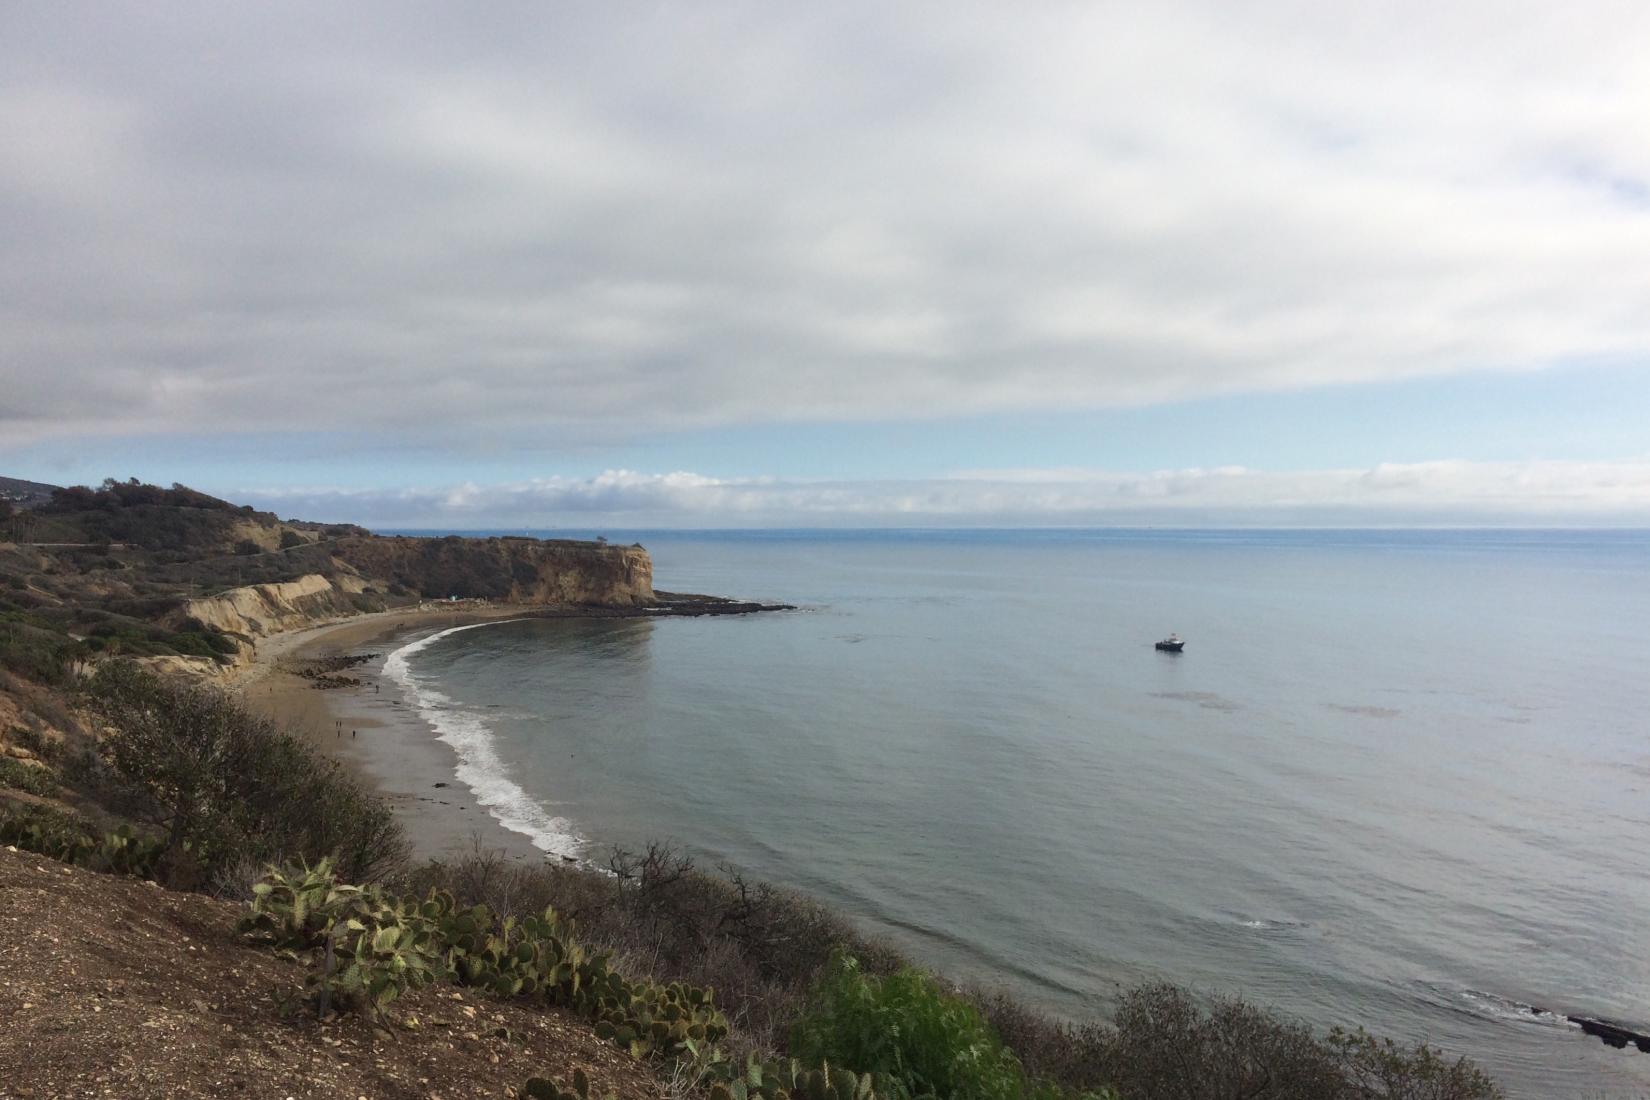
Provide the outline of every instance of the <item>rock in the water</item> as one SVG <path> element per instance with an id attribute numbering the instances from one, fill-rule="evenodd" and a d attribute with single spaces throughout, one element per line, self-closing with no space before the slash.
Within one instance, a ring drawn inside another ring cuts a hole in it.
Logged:
<path id="1" fill-rule="evenodd" d="M 1597 1037 L 1606 1044 L 1618 1049 L 1625 1049 L 1630 1042 L 1641 1052 L 1650 1053 L 1650 1035 L 1610 1022 L 1594 1018 L 1572 1015 L 1567 1018 L 1581 1027 L 1586 1034 Z"/>

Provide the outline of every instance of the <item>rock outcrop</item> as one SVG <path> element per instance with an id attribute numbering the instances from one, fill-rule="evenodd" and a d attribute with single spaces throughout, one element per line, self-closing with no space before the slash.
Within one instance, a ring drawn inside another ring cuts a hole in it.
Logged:
<path id="1" fill-rule="evenodd" d="M 425 538 L 380 536 L 340 539 L 333 545 L 333 558 L 386 592 L 413 591 L 431 599 L 483 599 L 534 606 L 635 607 L 653 602 L 652 563 L 647 551 L 640 546 L 622 547 L 602 543 L 522 538 Z"/>

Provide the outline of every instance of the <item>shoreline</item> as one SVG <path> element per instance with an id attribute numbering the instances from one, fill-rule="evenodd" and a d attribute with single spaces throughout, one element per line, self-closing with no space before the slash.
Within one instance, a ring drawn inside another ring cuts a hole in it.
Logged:
<path id="1" fill-rule="evenodd" d="M 645 607 L 534 606 L 476 603 L 453 607 L 429 604 L 356 616 L 269 635 L 257 641 L 250 664 L 229 674 L 223 682 L 255 713 L 300 736 L 389 802 L 404 828 L 414 860 L 448 859 L 487 850 L 520 861 L 562 863 L 584 862 L 537 847 L 529 837 L 501 823 L 457 776 L 459 757 L 406 697 L 401 685 L 384 675 L 386 658 L 403 645 L 445 629 L 524 618 L 654 618 L 735 615 L 795 608 L 790 605 L 742 602 L 715 597 L 658 592 L 656 604 Z M 363 653 L 371 650 L 371 660 L 348 671 L 361 684 L 324 689 L 280 667 L 284 663 Z"/>
<path id="2" fill-rule="evenodd" d="M 229 681 L 249 709 L 308 741 L 311 745 L 349 770 L 362 784 L 387 800 L 404 829 L 415 861 L 453 858 L 484 850 L 522 861 L 563 862 L 562 857 L 535 847 L 528 837 L 502 826 L 455 775 L 459 758 L 404 696 L 401 686 L 383 674 L 384 660 L 398 648 L 420 637 L 453 627 L 532 617 L 533 608 L 494 606 L 448 610 L 425 608 L 377 613 L 270 636 L 259 642 L 253 663 Z M 347 671 L 360 685 L 323 689 L 281 667 L 284 661 L 306 661 L 371 651 L 371 661 Z"/>

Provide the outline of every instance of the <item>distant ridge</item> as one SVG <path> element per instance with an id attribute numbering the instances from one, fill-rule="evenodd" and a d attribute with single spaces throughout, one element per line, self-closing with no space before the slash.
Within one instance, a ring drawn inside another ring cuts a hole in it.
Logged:
<path id="1" fill-rule="evenodd" d="M 6 477 L 0 477 L 0 499 L 25 507 L 30 507 L 47 501 L 59 486 Z"/>

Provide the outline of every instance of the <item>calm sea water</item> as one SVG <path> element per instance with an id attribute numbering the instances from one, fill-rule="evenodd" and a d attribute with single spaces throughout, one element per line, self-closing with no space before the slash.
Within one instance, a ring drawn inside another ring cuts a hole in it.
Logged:
<path id="1" fill-rule="evenodd" d="M 590 853 L 670 837 L 709 865 L 723 861 L 818 895 L 950 976 L 997 982 L 1070 1017 L 1104 1015 L 1119 986 L 1156 978 L 1245 995 L 1321 1024 L 1355 1024 L 1478 1057 L 1519 1097 L 1650 1095 L 1650 1056 L 1611 1050 L 1529 1005 L 1650 1024 L 1650 532 L 1252 532 L 644 533 L 659 587 L 799 603 L 800 612 L 720 619 L 507 622 L 416 641 L 389 661 L 465 761 L 460 774 L 506 822 L 555 850 Z M 1189 640 L 1179 657 L 1151 648 L 1170 629 Z"/>

